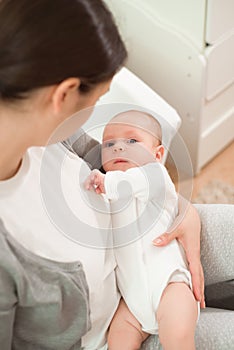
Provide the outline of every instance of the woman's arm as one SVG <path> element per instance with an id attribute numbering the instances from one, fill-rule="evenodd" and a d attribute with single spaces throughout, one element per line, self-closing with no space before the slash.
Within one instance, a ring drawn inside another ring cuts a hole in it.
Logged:
<path id="1" fill-rule="evenodd" d="M 153 243 L 157 246 L 164 246 L 176 238 L 182 245 L 186 253 L 187 259 L 189 264 L 189 268 L 191 273 L 195 298 L 199 301 L 202 308 L 206 307 L 205 306 L 204 293 L 204 276 L 200 258 L 200 238 L 201 224 L 199 216 L 197 211 L 194 206 L 181 196 L 179 196 L 179 214 L 173 224 L 169 231 L 161 235 L 155 239 Z"/>
<path id="2" fill-rule="evenodd" d="M 62 142 L 64 146 L 70 150 L 71 152 L 76 153 L 79 157 L 84 159 L 89 165 L 92 169 L 96 169 L 94 168 L 100 169 L 101 165 L 101 146 L 99 142 L 91 137 L 81 128 L 80 129 L 76 131 L 76 133 L 71 136 L 66 140 Z"/>

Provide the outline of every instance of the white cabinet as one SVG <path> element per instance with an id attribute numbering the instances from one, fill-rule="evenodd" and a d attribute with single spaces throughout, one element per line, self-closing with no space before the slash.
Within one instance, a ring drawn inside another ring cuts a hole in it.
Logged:
<path id="1" fill-rule="evenodd" d="M 205 2 L 207 2 L 206 25 L 206 30 L 205 34 L 207 43 L 212 44 L 221 39 L 227 33 L 233 32 L 234 26 L 234 0 L 209 0 Z"/>
<path id="2" fill-rule="evenodd" d="M 129 52 L 127 66 L 177 110 L 182 119 L 182 124 L 180 131 L 189 151 L 195 174 L 223 148 L 234 139 L 234 0 L 179 0 L 175 1 L 167 0 L 105 0 L 115 17 Z M 178 166 L 183 170 L 183 159 L 182 154 L 179 161 Z"/>

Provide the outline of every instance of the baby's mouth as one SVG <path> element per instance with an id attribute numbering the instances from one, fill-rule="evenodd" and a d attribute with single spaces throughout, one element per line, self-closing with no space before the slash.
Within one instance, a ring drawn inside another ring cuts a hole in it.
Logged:
<path id="1" fill-rule="evenodd" d="M 116 159 L 114 162 L 114 164 L 121 163 L 127 163 L 127 160 L 123 159 Z"/>

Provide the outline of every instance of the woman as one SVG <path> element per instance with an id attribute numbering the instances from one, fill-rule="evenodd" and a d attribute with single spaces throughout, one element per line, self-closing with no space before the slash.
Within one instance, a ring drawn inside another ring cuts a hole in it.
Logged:
<path id="1" fill-rule="evenodd" d="M 91 208 L 83 203 L 77 195 L 80 189 L 74 186 L 71 174 L 76 173 L 82 167 L 88 172 L 83 161 L 72 153 L 67 156 L 65 147 L 55 142 L 63 140 L 71 134 L 70 127 L 51 138 L 56 128 L 76 112 L 84 110 L 76 119 L 74 131 L 86 121 L 90 113 L 86 108 L 94 105 L 98 98 L 108 90 L 112 77 L 123 64 L 126 57 L 126 51 L 110 14 L 101 0 L 20 0 L 1 0 L 0 5 L 0 146 L 2 151 L 0 155 L 0 210 L 1 216 L 0 239 L 0 343 L 3 350 L 12 349 L 79 349 L 81 345 L 86 349 L 99 349 L 105 344 L 105 334 L 119 301 L 114 272 L 115 262 L 111 250 L 90 249 L 67 238 L 70 228 L 65 214 L 66 206 L 61 202 L 55 186 L 58 176 L 58 167 L 61 159 L 66 158 L 61 171 L 64 193 L 70 209 L 80 212 L 82 221 L 88 219 L 98 234 L 103 226 L 108 229 L 109 221 L 108 217 L 96 217 Z M 171 238 L 178 237 L 184 245 L 194 278 L 197 298 L 202 298 L 200 275 L 202 277 L 199 256 L 199 221 L 193 208 L 189 207 L 192 212 L 178 229 L 170 235 L 165 234 L 159 244 L 166 244 Z M 52 197 L 57 219 L 65 217 L 63 223 L 52 222 L 52 214 L 45 205 Z M 193 229 L 194 235 L 189 235 L 191 222 L 198 227 Z M 53 139 L 54 144 L 44 148 L 48 141 Z M 61 233 L 60 225 L 65 224 L 65 232 Z M 91 319 L 92 328 L 88 333 Z"/>

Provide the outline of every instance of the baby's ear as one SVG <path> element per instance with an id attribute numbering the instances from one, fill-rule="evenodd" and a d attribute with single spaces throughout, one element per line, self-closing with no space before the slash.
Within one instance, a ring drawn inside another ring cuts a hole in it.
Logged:
<path id="1" fill-rule="evenodd" d="M 156 147 L 155 152 L 155 159 L 160 162 L 161 161 L 164 154 L 164 146 L 162 145 L 160 145 Z"/>

